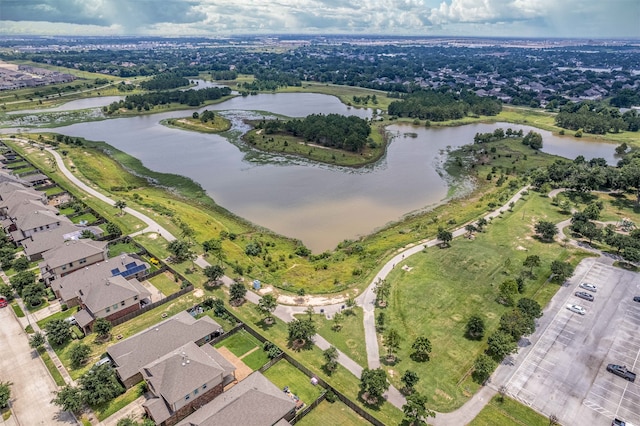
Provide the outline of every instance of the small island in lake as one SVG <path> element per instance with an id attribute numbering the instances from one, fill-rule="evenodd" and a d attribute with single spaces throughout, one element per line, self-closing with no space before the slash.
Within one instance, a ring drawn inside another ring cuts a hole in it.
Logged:
<path id="1" fill-rule="evenodd" d="M 227 119 L 218 114 L 216 114 L 212 111 L 206 110 L 201 113 L 194 112 L 191 117 L 175 118 L 167 119 L 161 121 L 161 124 L 173 127 L 177 127 L 186 130 L 207 133 L 219 133 L 229 130 L 231 126 L 231 122 Z"/>

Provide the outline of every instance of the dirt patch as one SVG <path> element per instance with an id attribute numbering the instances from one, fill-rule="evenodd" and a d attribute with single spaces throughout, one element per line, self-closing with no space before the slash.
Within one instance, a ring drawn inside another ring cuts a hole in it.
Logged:
<path id="1" fill-rule="evenodd" d="M 277 299 L 278 303 L 282 304 L 291 305 L 295 305 L 302 304 L 310 306 L 323 306 L 327 305 L 343 303 L 347 300 L 346 296 L 327 297 L 315 296 L 307 296 L 303 297 L 297 296 L 280 295 Z"/>
<path id="2" fill-rule="evenodd" d="M 216 349 L 222 356 L 230 362 L 236 367 L 235 374 L 236 379 L 238 382 L 242 380 L 252 373 L 254 371 L 249 367 L 239 358 L 231 352 L 225 347 L 221 347 Z M 228 386 L 231 387 L 234 383 L 233 383 Z"/>
<path id="3" fill-rule="evenodd" d="M 516 250 L 523 251 L 528 251 L 528 249 L 522 246 L 518 246 L 517 245 Z"/>
<path id="4" fill-rule="evenodd" d="M 203 297 L 204 295 L 204 291 L 201 289 L 196 289 L 193 293 L 194 297 L 199 298 Z"/>
<path id="5" fill-rule="evenodd" d="M 435 393 L 439 396 L 446 399 L 447 400 L 452 400 L 453 398 L 445 392 L 439 389 L 436 389 Z"/>
<path id="6" fill-rule="evenodd" d="M 147 235 L 148 238 L 152 240 L 154 240 L 158 238 L 158 234 L 156 233 L 151 233 Z"/>

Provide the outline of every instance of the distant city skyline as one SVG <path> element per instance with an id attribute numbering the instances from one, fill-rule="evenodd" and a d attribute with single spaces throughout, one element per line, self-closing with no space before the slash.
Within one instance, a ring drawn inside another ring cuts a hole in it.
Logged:
<path id="1" fill-rule="evenodd" d="M 587 38 L 640 38 L 640 1 L 635 0 L 348 0 L 0 0 L 0 35 L 65 35 L 86 36 L 129 35 L 152 36 L 224 36 L 246 34 L 323 34 L 435 36 Z"/>

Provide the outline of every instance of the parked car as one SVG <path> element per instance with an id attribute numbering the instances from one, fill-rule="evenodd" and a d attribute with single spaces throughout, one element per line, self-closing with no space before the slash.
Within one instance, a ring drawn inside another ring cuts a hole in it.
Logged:
<path id="1" fill-rule="evenodd" d="M 636 374 L 630 371 L 624 366 L 613 364 L 608 364 L 606 368 L 608 372 L 610 372 L 631 382 L 635 382 Z"/>
<path id="2" fill-rule="evenodd" d="M 635 296 L 633 299 L 633 301 L 638 302 L 640 302 L 640 296 Z"/>
<path id="3" fill-rule="evenodd" d="M 627 422 L 624 421 L 617 418 L 614 418 L 614 419 L 611 424 L 611 426 L 633 426 L 631 423 Z"/>
<path id="4" fill-rule="evenodd" d="M 586 313 L 586 309 L 579 305 L 573 304 L 568 304 L 567 307 L 567 309 L 573 312 L 581 315 L 585 315 Z"/>
<path id="5" fill-rule="evenodd" d="M 77 321 L 74 316 L 69 316 L 71 317 L 65 318 L 66 323 L 67 322 L 71 325 L 76 325 L 78 324 Z"/>
<path id="6" fill-rule="evenodd" d="M 7 300 L 4 296 L 0 296 L 0 308 L 3 308 L 7 306 L 8 304 Z"/>
<path id="7" fill-rule="evenodd" d="M 102 357 L 94 366 L 94 367 L 98 367 L 102 365 L 107 364 L 112 365 L 112 362 L 110 358 L 108 357 Z"/>
<path id="8" fill-rule="evenodd" d="M 589 291 L 593 292 L 597 292 L 597 287 L 593 284 L 584 282 L 580 284 L 580 287 Z"/>
<path id="9" fill-rule="evenodd" d="M 575 292 L 575 296 L 576 296 L 583 299 L 588 301 L 592 301 L 594 300 L 594 296 L 591 294 L 587 292 L 583 291 L 579 291 Z"/>

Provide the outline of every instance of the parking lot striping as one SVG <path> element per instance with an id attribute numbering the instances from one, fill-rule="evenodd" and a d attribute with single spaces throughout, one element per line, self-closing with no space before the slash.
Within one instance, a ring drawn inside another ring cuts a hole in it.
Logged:
<path id="1" fill-rule="evenodd" d="M 583 401 L 583 405 L 599 413 L 608 417 L 613 417 L 615 414 L 612 412 L 599 405 L 594 402 L 588 401 L 584 400 L 586 401 Z"/>

